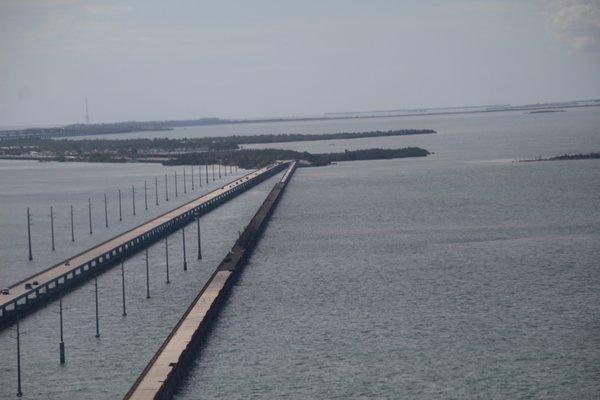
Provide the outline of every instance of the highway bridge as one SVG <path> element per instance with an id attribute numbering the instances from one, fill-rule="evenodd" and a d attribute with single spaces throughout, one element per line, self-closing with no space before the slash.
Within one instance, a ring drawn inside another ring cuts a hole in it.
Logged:
<path id="1" fill-rule="evenodd" d="M 10 294 L 0 294 L 0 329 L 9 325 L 19 316 L 33 311 L 40 306 L 57 297 L 60 293 L 70 290 L 93 277 L 177 230 L 218 206 L 286 168 L 290 164 L 286 162 L 278 162 L 248 174 L 130 230 L 10 286 Z"/>
<path id="2" fill-rule="evenodd" d="M 171 398 L 178 384 L 186 374 L 189 365 L 198 351 L 209 332 L 210 326 L 228 295 L 235 281 L 240 274 L 270 216 L 281 197 L 286 186 L 295 171 L 296 163 L 291 162 L 280 180 L 274 187 L 232 248 L 219 265 L 163 343 L 125 396 L 123 400 L 165 400 Z"/>

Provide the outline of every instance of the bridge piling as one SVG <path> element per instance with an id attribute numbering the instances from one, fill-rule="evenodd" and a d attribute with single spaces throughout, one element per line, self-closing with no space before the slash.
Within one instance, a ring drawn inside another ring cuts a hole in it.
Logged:
<path id="1" fill-rule="evenodd" d="M 144 195 L 145 211 L 149 210 L 148 209 L 148 205 L 147 190 L 147 182 L 148 181 L 144 180 Z"/>

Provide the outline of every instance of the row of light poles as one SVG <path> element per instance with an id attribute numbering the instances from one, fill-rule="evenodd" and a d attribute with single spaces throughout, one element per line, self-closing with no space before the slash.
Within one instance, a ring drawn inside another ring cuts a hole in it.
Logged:
<path id="1" fill-rule="evenodd" d="M 17 382 L 17 397 L 23 396 L 21 380 L 21 347 L 20 338 L 21 334 L 19 313 L 17 311 L 16 318 Z M 66 364 L 63 318 L 63 298 L 62 293 L 59 296 L 59 360 L 60 364 Z M 97 264 L 94 268 L 94 284 L 95 316 L 95 337 L 99 339 L 100 335 L 99 300 L 98 275 Z M 121 281 L 122 303 L 122 316 L 127 317 L 126 298 L 125 271 L 125 262 L 121 261 Z M 145 282 L 146 290 L 146 299 L 150 299 L 150 284 L 149 261 L 149 256 L 148 247 L 145 250 L 145 270 L 146 278 Z M 196 212 L 197 240 L 197 259 L 202 260 L 200 220 L 200 214 Z M 166 283 L 170 284 L 169 269 L 169 253 L 168 234 L 165 238 L 165 253 Z M 187 272 L 187 259 L 185 233 L 185 227 L 182 227 L 183 263 L 183 270 Z"/>
<path id="2" fill-rule="evenodd" d="M 32 219 L 30 209 L 28 206 L 27 213 L 28 260 L 33 260 L 32 242 L 31 235 Z M 50 239 L 52 252 L 56 250 L 55 233 L 55 218 L 54 207 L 50 205 Z M 70 204 L 69 211 L 71 242 L 75 242 L 74 206 Z M 105 228 L 109 228 L 109 196 L 104 192 L 104 222 Z M 122 190 L 118 189 L 116 194 L 118 206 L 119 223 L 123 220 L 123 197 Z M 89 234 L 93 235 L 93 221 L 92 214 L 93 205 L 91 196 L 88 200 L 88 218 Z M 144 180 L 143 188 L 144 200 L 144 210 L 148 211 L 149 207 L 148 182 Z M 158 177 L 154 178 L 154 200 L 155 206 L 159 206 L 159 190 Z M 131 188 L 132 210 L 132 215 L 136 217 L 136 189 L 133 184 Z M 165 191 L 165 201 L 169 201 L 169 179 L 166 173 L 164 177 Z M 174 181 L 174 193 L 175 197 L 179 197 L 178 178 L 176 170 L 173 175 Z M 202 188 L 202 166 L 198 164 L 198 186 Z M 184 167 L 183 174 L 184 194 L 187 194 L 187 176 Z M 194 166 L 191 166 L 191 174 L 192 190 L 195 190 Z M 206 184 L 209 184 L 209 165 L 205 164 L 205 170 Z M 234 169 L 234 165 L 224 165 L 225 175 L 227 177 L 227 166 L 231 175 Z M 216 180 L 215 164 L 212 164 L 212 181 Z M 218 177 L 221 178 L 221 164 L 218 164 Z"/>

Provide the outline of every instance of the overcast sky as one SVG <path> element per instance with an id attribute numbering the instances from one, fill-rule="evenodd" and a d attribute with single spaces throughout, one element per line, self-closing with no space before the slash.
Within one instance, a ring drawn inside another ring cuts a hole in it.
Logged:
<path id="1" fill-rule="evenodd" d="M 600 0 L 462 1 L 404 0 L 200 1 L 152 1 L 0 0 L 0 126 L 84 122 L 84 99 L 88 96 L 91 121 L 181 119 L 207 116 L 246 117 L 303 115 L 345 111 L 536 102 L 600 98 Z"/>

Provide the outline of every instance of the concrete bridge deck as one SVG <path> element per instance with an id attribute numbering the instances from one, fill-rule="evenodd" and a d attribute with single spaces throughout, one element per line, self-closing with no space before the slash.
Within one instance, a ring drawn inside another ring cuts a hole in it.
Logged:
<path id="1" fill-rule="evenodd" d="M 288 163 L 276 163 L 248 174 L 183 205 L 94 247 L 10 286 L 10 295 L 0 295 L 0 328 L 13 321 L 17 314 L 28 312 L 56 296 L 60 292 L 67 290 L 88 279 L 144 248 L 218 206 L 285 168 Z M 25 284 L 32 284 L 31 288 L 27 288 Z"/>
<path id="2" fill-rule="evenodd" d="M 204 286 L 126 395 L 123 400 L 163 400 L 171 398 L 180 380 L 186 373 L 186 368 L 192 360 L 208 333 L 210 325 L 226 298 L 232 286 L 257 242 L 261 232 L 279 200 L 296 167 L 296 162 L 291 162 L 288 167 L 287 171 L 269 194 L 253 218 L 230 251 Z"/>

